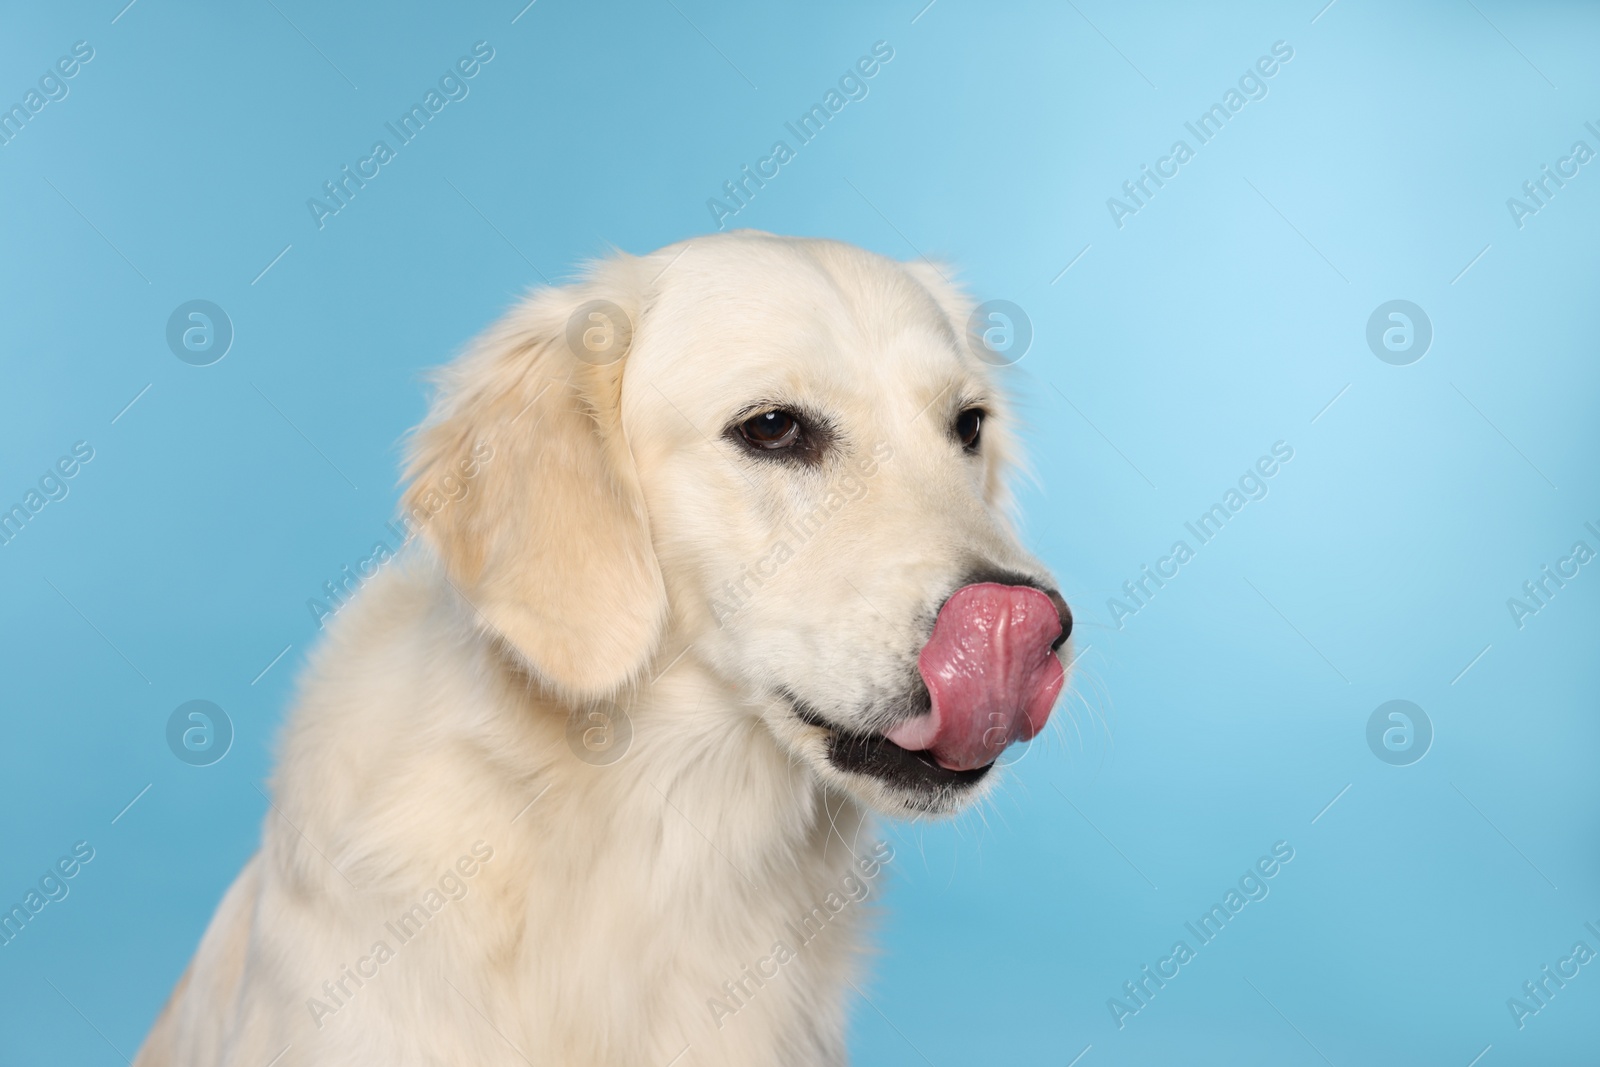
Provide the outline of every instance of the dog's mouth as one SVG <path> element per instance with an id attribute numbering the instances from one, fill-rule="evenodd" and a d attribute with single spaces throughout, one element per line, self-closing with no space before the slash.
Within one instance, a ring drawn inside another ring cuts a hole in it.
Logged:
<path id="1" fill-rule="evenodd" d="M 875 779 L 897 790 L 917 794 L 962 792 L 975 786 L 985 778 L 994 766 L 993 761 L 973 769 L 956 770 L 942 766 L 930 752 L 910 750 L 897 744 L 882 734 L 852 731 L 828 721 L 799 702 L 791 701 L 796 717 L 803 722 L 826 732 L 827 760 L 837 769 Z"/>
<path id="2" fill-rule="evenodd" d="M 877 706 L 859 715 L 867 723 L 895 720 L 876 730 L 851 729 L 832 722 L 787 691 L 783 692 L 799 721 L 827 732 L 826 758 L 835 769 L 876 779 L 900 793 L 911 804 L 928 808 L 944 806 L 981 783 L 1010 744 L 1032 740 L 1044 726 L 1066 680 L 1058 652 L 1071 620 L 1063 602 L 1033 586 L 981 581 L 962 586 L 940 607 L 929 639 L 918 654 L 915 677 L 894 707 Z"/>

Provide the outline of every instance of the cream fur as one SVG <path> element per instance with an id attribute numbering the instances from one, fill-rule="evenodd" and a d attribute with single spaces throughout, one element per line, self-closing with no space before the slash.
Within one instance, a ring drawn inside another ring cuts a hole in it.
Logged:
<path id="1" fill-rule="evenodd" d="M 827 762 L 822 731 L 794 718 L 786 693 L 861 731 L 884 729 L 941 601 L 976 563 L 1048 578 L 1008 530 L 1002 477 L 1009 441 L 1004 400 L 965 342 L 966 301 L 933 267 L 901 265 L 845 245 L 739 232 L 600 263 L 579 284 L 533 294 L 443 373 L 434 412 L 414 440 L 407 505 L 434 513 L 417 540 L 336 617 L 303 682 L 274 779 L 259 852 L 232 887 L 139 1056 L 139 1067 L 370 1065 L 807 1065 L 844 1063 L 844 1010 L 864 913 L 852 902 L 729 1017 L 708 1005 L 872 857 L 868 809 L 899 817 L 956 810 L 974 796 L 913 797 Z M 723 431 L 765 402 L 825 414 L 836 440 L 822 464 L 806 469 L 742 453 Z M 576 308 L 602 298 L 628 315 L 627 350 L 611 363 L 574 359 L 566 329 Z M 624 715 L 633 733 L 625 755 L 606 766 L 583 761 L 568 738 Z M 981 456 L 963 456 L 948 429 L 964 401 L 988 410 Z M 387 926 L 420 903 L 427 920 L 404 945 Z M 379 940 L 394 952 L 384 963 L 369 956 Z M 344 975 L 366 957 L 361 985 Z"/>

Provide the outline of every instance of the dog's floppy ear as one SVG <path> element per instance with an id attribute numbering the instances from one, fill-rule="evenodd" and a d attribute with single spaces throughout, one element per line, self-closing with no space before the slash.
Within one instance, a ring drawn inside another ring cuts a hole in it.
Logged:
<path id="1" fill-rule="evenodd" d="M 504 639 L 541 681 L 567 700 L 599 699 L 631 682 L 654 652 L 664 626 L 666 598 L 634 465 L 619 416 L 622 373 L 644 300 L 634 259 L 619 257 L 594 266 L 583 283 L 536 292 L 475 343 L 471 351 L 440 372 L 434 411 L 412 439 L 405 505 L 440 557 L 454 586 L 476 607 L 480 622 Z"/>

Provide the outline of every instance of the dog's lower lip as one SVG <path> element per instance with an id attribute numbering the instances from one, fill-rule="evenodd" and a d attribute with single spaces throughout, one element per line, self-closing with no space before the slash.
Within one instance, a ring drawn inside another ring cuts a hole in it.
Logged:
<path id="1" fill-rule="evenodd" d="M 798 720 L 828 732 L 828 760 L 840 769 L 869 776 L 906 789 L 965 788 L 976 784 L 993 768 L 994 762 L 968 770 L 957 771 L 942 767 L 929 752 L 908 750 L 891 741 L 881 733 L 858 733 L 830 722 L 799 701 L 790 699 L 791 707 Z"/>

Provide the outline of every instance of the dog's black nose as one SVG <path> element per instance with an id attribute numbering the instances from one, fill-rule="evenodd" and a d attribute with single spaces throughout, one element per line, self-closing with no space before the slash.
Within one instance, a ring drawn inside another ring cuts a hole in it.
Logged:
<path id="1" fill-rule="evenodd" d="M 1041 589 L 1055 606 L 1061 623 L 1061 633 L 1052 645 L 1053 650 L 1058 649 L 1067 641 L 1071 634 L 1073 626 L 1073 616 L 1070 608 L 1059 591 L 1053 588 Z"/>

